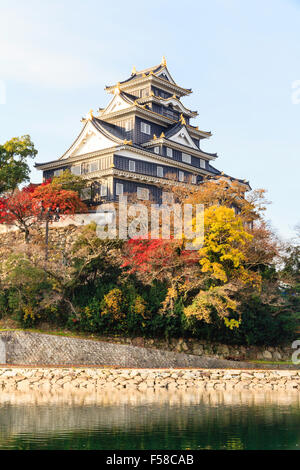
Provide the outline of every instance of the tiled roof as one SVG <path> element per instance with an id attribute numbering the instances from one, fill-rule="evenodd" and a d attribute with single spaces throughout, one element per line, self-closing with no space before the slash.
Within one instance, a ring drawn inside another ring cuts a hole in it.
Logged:
<path id="1" fill-rule="evenodd" d="M 162 69 L 165 68 L 161 65 L 156 65 L 156 66 L 145 69 L 137 72 L 138 73 L 133 74 L 127 79 L 123 81 L 120 82 L 120 84 L 123 84 L 128 82 L 134 79 L 140 78 L 144 75 L 142 74 L 146 74 L 152 71 L 153 73 L 157 73 L 158 72 Z"/>
<path id="2" fill-rule="evenodd" d="M 121 91 L 121 95 L 126 95 L 124 96 L 130 100 L 130 101 L 134 102 L 138 97 L 129 93 L 125 92 L 126 91 Z"/>
<path id="3" fill-rule="evenodd" d="M 169 138 L 176 134 L 183 126 L 180 121 L 170 126 L 170 127 L 165 133 L 165 137 L 168 138 Z"/>
<path id="4" fill-rule="evenodd" d="M 98 118 L 94 117 L 93 116 L 93 121 L 92 121 L 95 126 L 100 132 L 103 131 L 104 131 L 112 135 L 112 136 L 122 140 L 124 139 L 124 136 L 117 126 L 114 125 L 106 122 Z"/>

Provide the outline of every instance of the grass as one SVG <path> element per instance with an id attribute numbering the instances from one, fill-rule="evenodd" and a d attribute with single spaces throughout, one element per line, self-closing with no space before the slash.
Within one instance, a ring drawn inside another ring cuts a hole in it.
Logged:
<path id="1" fill-rule="evenodd" d="M 293 362 L 291 361 L 276 361 L 258 360 L 248 360 L 249 363 L 258 364 L 276 365 L 293 365 Z"/>
<path id="2" fill-rule="evenodd" d="M 20 331 L 36 333 L 51 335 L 58 336 L 75 338 L 82 339 L 88 339 L 96 341 L 105 341 L 109 338 L 103 336 L 94 334 L 90 334 L 83 332 L 75 332 L 68 330 L 64 330 L 50 329 L 50 326 L 44 329 L 25 328 L 21 328 L 16 326 L 6 327 L 8 326 L 2 327 L 0 321 L 0 332 L 11 331 Z M 109 340 L 118 340 L 123 339 L 116 335 L 110 335 Z"/>

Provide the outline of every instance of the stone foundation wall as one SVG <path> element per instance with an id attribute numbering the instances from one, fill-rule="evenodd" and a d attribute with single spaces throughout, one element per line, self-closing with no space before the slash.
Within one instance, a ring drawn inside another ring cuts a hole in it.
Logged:
<path id="1" fill-rule="evenodd" d="M 255 367 L 255 365 L 247 364 L 247 360 L 256 359 L 279 361 L 283 360 L 290 361 L 294 351 L 291 347 L 283 348 L 262 348 L 254 347 L 232 346 L 191 339 L 178 338 L 169 341 L 156 339 L 103 337 L 96 341 L 63 336 L 34 333 L 27 331 L 1 331 L 0 336 L 0 364 L 41 365 L 97 365 L 131 367 L 201 367 L 214 368 L 229 367 L 233 368 L 250 367 Z"/>
<path id="2" fill-rule="evenodd" d="M 97 341 L 36 333 L 25 331 L 2 331 L 0 335 L 0 344 L 2 364 L 21 365 L 83 365 L 129 367 L 161 368 L 180 367 L 219 368 L 223 367 L 238 368 L 245 366 L 255 368 L 253 364 L 223 360 L 213 357 L 187 354 L 152 348 L 120 344 L 102 341 Z"/>
<path id="3" fill-rule="evenodd" d="M 91 391 L 110 389 L 136 389 L 140 390 L 155 389 L 164 389 L 173 390 L 190 388 L 204 390 L 287 390 L 300 391 L 300 370 L 258 370 L 190 369 L 144 369 L 76 368 L 0 368 L 0 389 L 7 392 L 15 390 L 24 391 L 32 390 L 39 391 L 65 390 L 72 391 L 79 389 Z"/>
<path id="4" fill-rule="evenodd" d="M 291 357 L 295 350 L 288 346 L 277 347 L 255 346 L 229 345 L 203 340 L 179 338 L 173 338 L 168 341 L 161 339 L 127 338 L 118 338 L 110 337 L 104 339 L 111 342 L 116 342 L 138 346 L 160 349 L 199 356 L 211 356 L 215 358 L 236 361 L 261 360 L 266 361 L 291 361 Z"/>

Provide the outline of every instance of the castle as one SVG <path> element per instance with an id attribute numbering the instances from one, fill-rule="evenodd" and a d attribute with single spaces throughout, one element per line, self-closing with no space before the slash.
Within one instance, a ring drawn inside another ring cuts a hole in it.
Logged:
<path id="1" fill-rule="evenodd" d="M 163 196 L 175 185 L 199 185 L 206 178 L 225 177 L 229 180 L 239 181 L 241 185 L 245 186 L 245 190 L 250 189 L 248 181 L 233 178 L 216 169 L 212 164 L 218 155 L 202 151 L 201 141 L 210 137 L 212 133 L 201 130 L 189 122 L 199 114 L 183 106 L 181 98 L 192 93 L 191 89 L 184 88 L 176 84 L 167 67 L 166 61 L 164 57 L 159 65 L 139 71 L 134 67 L 130 77 L 123 81 L 105 88 L 108 93 L 113 95 L 109 104 L 104 108 L 99 109 L 96 116 L 91 110 L 86 117 L 82 119 L 83 127 L 79 135 L 69 149 L 58 159 L 50 162 L 36 164 L 37 168 L 43 171 L 43 180 L 56 176 L 68 169 L 75 175 L 81 175 L 89 180 L 89 185 L 82 194 L 82 199 L 91 203 L 98 204 L 110 201 L 117 201 L 120 196 L 134 194 L 138 199 L 160 202 Z"/>

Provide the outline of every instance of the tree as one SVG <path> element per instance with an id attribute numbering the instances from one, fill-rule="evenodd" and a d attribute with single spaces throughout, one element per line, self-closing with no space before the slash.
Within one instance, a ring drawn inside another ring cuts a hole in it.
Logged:
<path id="1" fill-rule="evenodd" d="M 61 185 L 50 183 L 52 184 L 40 185 L 34 190 L 32 194 L 32 199 L 40 204 L 45 211 L 51 210 L 55 211 L 58 207 L 60 213 L 66 215 L 73 215 L 77 213 L 87 212 L 87 208 L 85 204 L 81 201 L 77 192 L 76 191 L 68 190 L 63 189 Z"/>
<path id="2" fill-rule="evenodd" d="M 205 210 L 204 216 L 205 234 L 203 247 L 199 250 L 200 260 L 200 264 L 202 268 L 202 272 L 209 274 L 211 282 L 213 286 L 227 283 L 237 279 L 246 284 L 249 282 L 253 284 L 255 275 L 244 267 L 246 259 L 244 252 L 245 245 L 251 241 L 253 236 L 245 230 L 241 218 L 235 215 L 234 210 L 223 206 L 211 206 Z"/>
<path id="3" fill-rule="evenodd" d="M 207 178 L 198 186 L 181 187 L 177 186 L 173 187 L 172 191 L 181 203 L 196 204 L 203 204 L 206 208 L 217 205 L 235 209 L 243 221 L 249 224 L 260 218 L 269 202 L 266 199 L 265 195 L 266 191 L 263 189 L 259 189 L 247 192 L 245 186 L 237 181 L 231 181 L 223 176 L 219 176 L 212 180 Z"/>
<path id="4" fill-rule="evenodd" d="M 247 288 L 259 289 L 261 284 L 261 276 L 246 267 L 245 246 L 252 241 L 253 236 L 246 231 L 240 217 L 236 216 L 234 210 L 223 206 L 211 206 L 206 209 L 204 215 L 205 232 L 203 245 L 199 252 L 199 261 L 201 268 L 201 275 L 198 282 L 199 290 L 189 306 L 184 310 L 187 317 L 193 316 L 208 323 L 212 321 L 212 312 L 215 311 L 218 317 L 224 321 L 229 328 L 239 327 L 240 321 L 233 318 L 229 320 L 231 313 L 237 312 L 241 291 L 247 292 Z"/>
<path id="5" fill-rule="evenodd" d="M 70 191 L 74 191 L 80 194 L 83 189 L 87 186 L 87 181 L 82 178 L 81 176 L 72 174 L 69 170 L 65 170 L 61 175 L 53 178 L 51 183 L 55 186 L 61 187 L 62 189 Z"/>
<path id="6" fill-rule="evenodd" d="M 30 228 L 42 222 L 49 211 L 54 211 L 58 210 L 61 215 L 73 215 L 79 212 L 87 212 L 87 208 L 81 200 L 76 192 L 63 190 L 60 186 L 45 183 L 39 186 L 31 185 L 20 190 L 17 190 L 10 195 L 0 198 L 0 223 L 16 226 L 20 231 L 24 233 L 26 242 L 29 242 Z"/>
<path id="7" fill-rule="evenodd" d="M 175 302 L 178 297 L 184 293 L 184 285 L 187 293 L 192 288 L 194 279 L 197 278 L 197 272 L 199 272 L 199 254 L 195 251 L 185 251 L 183 240 L 167 239 L 130 239 L 124 246 L 122 267 L 127 269 L 129 275 L 134 274 L 142 283 L 150 285 L 155 281 L 165 282 L 168 288 L 166 299 L 163 303 L 161 313 L 174 313 Z"/>
<path id="8" fill-rule="evenodd" d="M 21 191 L 17 190 L 10 196 L 0 198 L 0 223 L 17 227 L 24 235 L 27 243 L 29 240 L 30 228 L 37 222 L 41 209 L 38 201 L 32 198 L 32 193 L 24 189 Z"/>
<path id="9" fill-rule="evenodd" d="M 38 153 L 34 146 L 33 142 L 31 140 L 29 135 L 25 135 L 18 138 L 13 138 L 2 145 L 0 145 L 0 194 L 9 191 L 14 191 L 20 184 L 29 180 L 30 169 L 28 163 L 28 159 L 34 159 Z"/>

